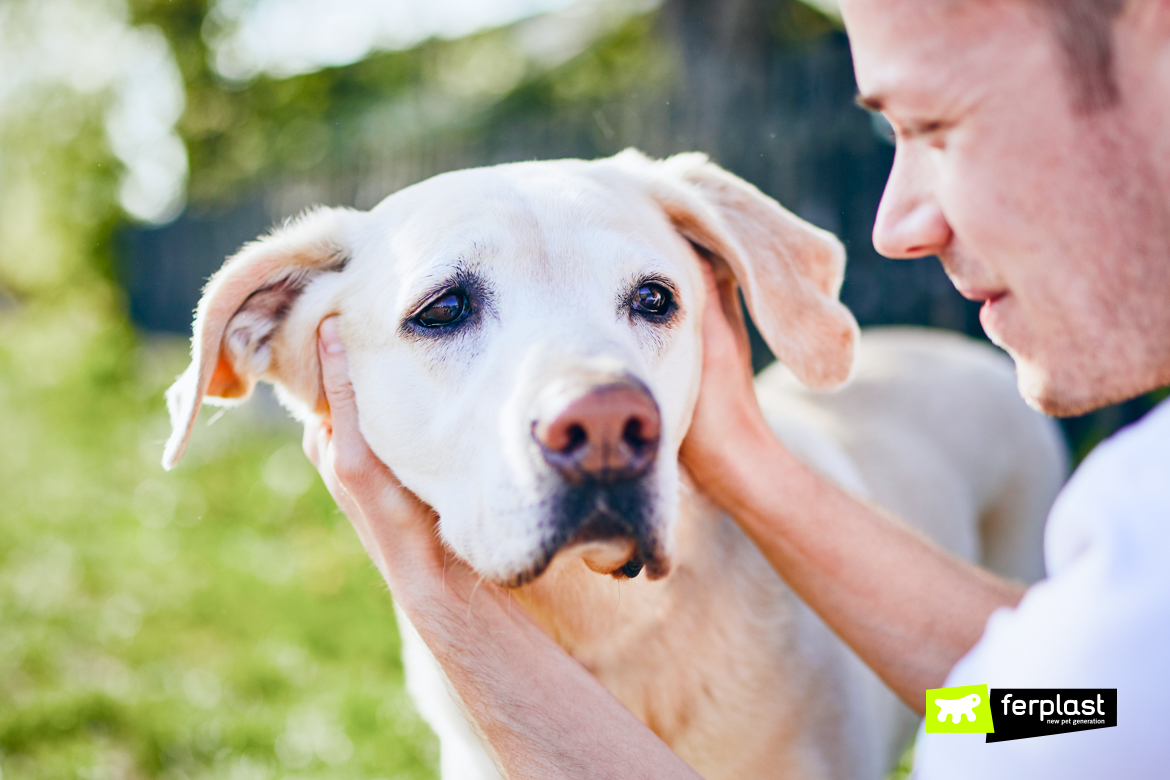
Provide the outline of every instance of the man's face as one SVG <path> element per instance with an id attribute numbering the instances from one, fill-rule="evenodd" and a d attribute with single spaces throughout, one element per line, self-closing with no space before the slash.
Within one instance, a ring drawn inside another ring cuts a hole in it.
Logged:
<path id="1" fill-rule="evenodd" d="M 876 249 L 891 258 L 936 255 L 963 296 L 984 302 L 980 317 L 988 336 L 1016 359 L 1021 394 L 1034 406 L 1053 415 L 1079 414 L 1170 382 L 1170 232 L 1165 193 L 1169 165 L 1155 147 L 1167 129 L 1164 99 L 1147 60 L 1156 52 L 1131 10 L 1117 22 L 1117 78 L 1122 97 L 1119 105 L 1086 115 L 1074 109 L 1074 89 L 1046 15 L 1025 1 L 943 2 L 936 0 L 847 0 L 843 5 L 862 101 L 883 111 L 898 134 L 896 158 L 873 232 Z"/>

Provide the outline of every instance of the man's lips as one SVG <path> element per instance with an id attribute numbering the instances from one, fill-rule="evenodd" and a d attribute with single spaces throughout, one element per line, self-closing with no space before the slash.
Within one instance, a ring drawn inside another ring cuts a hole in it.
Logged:
<path id="1" fill-rule="evenodd" d="M 993 342 L 1006 348 L 1008 336 L 1005 329 L 1004 312 L 1001 303 L 1009 293 L 1005 290 L 991 291 L 983 290 L 974 290 L 963 294 L 972 300 L 983 301 L 979 311 L 979 319 L 984 331 Z"/>
<path id="2" fill-rule="evenodd" d="M 1003 297 L 1007 294 L 1007 290 L 996 290 L 976 288 L 970 288 L 956 285 L 958 292 L 965 298 L 972 301 L 986 303 L 994 303 Z"/>

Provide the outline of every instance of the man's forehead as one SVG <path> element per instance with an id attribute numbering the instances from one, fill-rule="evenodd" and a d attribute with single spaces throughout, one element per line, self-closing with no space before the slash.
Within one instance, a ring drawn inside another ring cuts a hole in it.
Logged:
<path id="1" fill-rule="evenodd" d="M 999 73 L 1007 73 L 1022 44 L 1034 44 L 1046 31 L 1028 3 L 1017 0 L 843 0 L 842 10 L 852 49 L 857 80 L 863 104 L 870 108 L 885 109 L 891 100 L 907 101 L 913 109 L 919 101 L 984 87 Z"/>

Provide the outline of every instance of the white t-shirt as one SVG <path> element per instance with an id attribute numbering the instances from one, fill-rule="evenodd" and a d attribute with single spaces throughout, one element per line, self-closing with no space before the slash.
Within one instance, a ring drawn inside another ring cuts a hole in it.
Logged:
<path id="1" fill-rule="evenodd" d="M 920 730 L 916 750 L 914 780 L 1030 780 L 1086 778 L 1170 779 L 1170 400 L 1096 448 L 1067 483 L 1050 512 L 1045 538 L 1045 555 L 1049 578 L 1030 588 L 1017 609 L 999 609 L 990 617 L 981 640 L 952 670 L 944 686 L 986 684 L 991 688 L 1117 688 L 1117 727 L 987 744 L 983 734 L 927 734 Z"/>

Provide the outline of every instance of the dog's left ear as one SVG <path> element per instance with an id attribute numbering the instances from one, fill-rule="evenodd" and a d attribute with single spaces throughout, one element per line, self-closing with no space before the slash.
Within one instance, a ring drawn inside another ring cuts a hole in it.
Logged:
<path id="1" fill-rule="evenodd" d="M 260 239 L 244 246 L 211 278 L 205 288 L 194 318 L 190 365 L 165 394 L 173 430 L 164 450 L 163 467 L 169 470 L 175 466 L 183 454 L 204 400 L 226 406 L 248 398 L 259 379 L 280 383 L 288 396 L 313 409 L 322 399 L 315 338 L 302 338 L 295 344 L 285 344 L 278 361 L 277 348 L 291 310 L 313 278 L 323 272 L 342 268 L 348 255 L 342 239 L 341 221 L 349 211 L 341 209 L 319 209 L 311 211 Z"/>
<path id="2" fill-rule="evenodd" d="M 771 349 L 805 386 L 816 389 L 833 389 L 845 383 L 852 373 L 854 350 L 859 333 L 855 318 L 837 298 L 844 277 L 845 251 L 837 237 L 798 218 L 750 184 L 709 162 L 705 154 L 682 154 L 656 162 L 633 150 L 626 150 L 610 161 L 634 176 L 667 215 L 677 231 L 694 244 L 727 262 L 741 287 L 751 316 Z"/>

